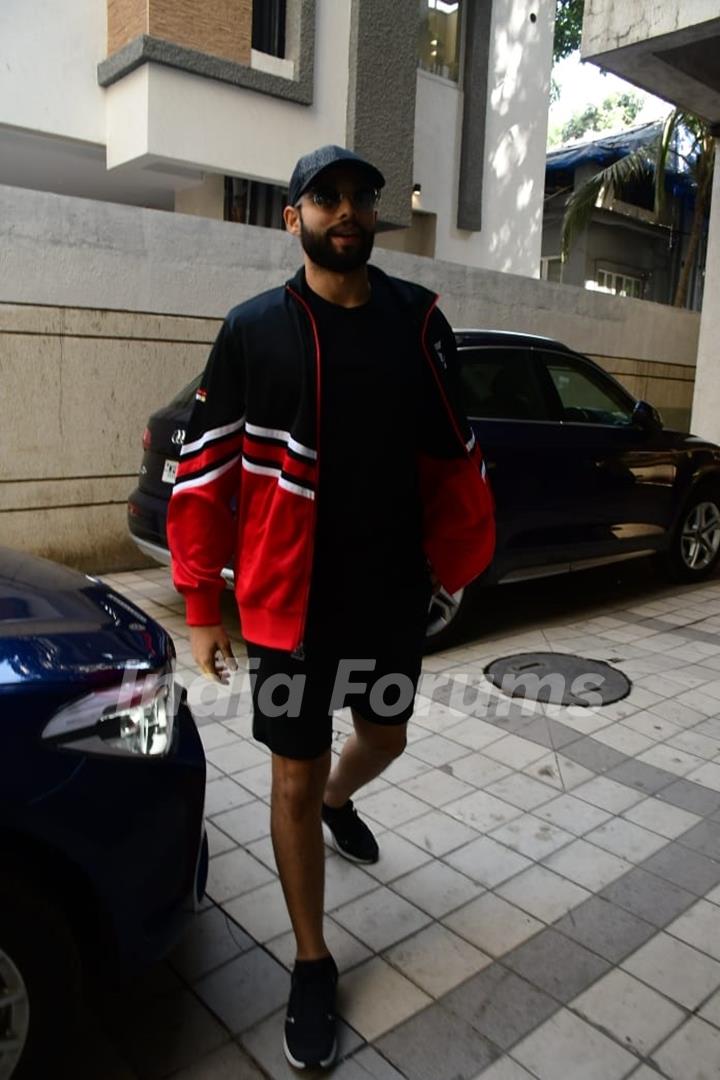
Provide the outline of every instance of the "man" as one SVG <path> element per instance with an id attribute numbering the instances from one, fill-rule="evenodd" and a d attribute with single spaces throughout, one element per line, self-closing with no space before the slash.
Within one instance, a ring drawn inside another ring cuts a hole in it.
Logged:
<path id="1" fill-rule="evenodd" d="M 321 820 L 327 825 L 341 855 L 366 864 L 378 859 L 378 843 L 353 808 L 352 795 L 402 753 L 419 674 L 427 610 L 433 582 L 455 592 L 483 571 L 492 557 L 494 534 L 491 497 L 471 431 L 456 405 L 455 341 L 432 293 L 368 267 L 384 178 L 376 167 L 348 150 L 329 145 L 300 158 L 292 175 L 284 217 L 287 230 L 301 239 L 305 265 L 291 281 L 233 309 L 224 322 L 211 354 L 188 430 L 170 508 L 168 528 L 175 584 L 185 596 L 194 658 L 207 676 L 224 679 L 235 661 L 220 616 L 221 570 L 234 556 L 236 597 L 253 672 L 254 735 L 272 750 L 271 832 L 278 869 L 297 944 L 284 1042 L 287 1059 L 295 1066 L 329 1066 L 336 1053 L 334 1007 L 337 970 L 323 936 L 324 852 Z M 354 729 L 331 772 L 332 709 L 350 705 Z"/>

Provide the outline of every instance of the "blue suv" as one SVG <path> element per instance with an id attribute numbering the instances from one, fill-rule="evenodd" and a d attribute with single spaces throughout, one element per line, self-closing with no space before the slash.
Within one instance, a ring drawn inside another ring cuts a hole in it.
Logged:
<path id="1" fill-rule="evenodd" d="M 720 446 L 665 425 L 654 406 L 638 400 L 596 363 L 557 341 L 535 335 L 480 329 L 455 330 L 459 361 L 461 401 L 484 456 L 496 504 L 497 546 L 493 563 L 477 583 L 451 597 L 442 590 L 432 598 L 427 627 L 427 649 L 443 648 L 456 636 L 473 596 L 485 587 L 563 573 L 642 556 L 659 556 L 671 578 L 692 583 L 713 574 L 720 560 Z M 201 375 L 150 417 L 142 439 L 144 452 L 137 486 L 128 499 L 128 528 L 140 550 L 161 562 L 169 563 L 166 534 L 167 508 L 186 431 Z M 233 580 L 230 566 L 224 576 Z"/>

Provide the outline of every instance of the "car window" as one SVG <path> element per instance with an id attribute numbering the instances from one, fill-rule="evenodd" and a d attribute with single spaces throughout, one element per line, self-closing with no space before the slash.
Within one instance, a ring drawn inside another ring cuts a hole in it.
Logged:
<path id="1" fill-rule="evenodd" d="M 602 373 L 578 358 L 543 351 L 541 357 L 560 401 L 561 409 L 561 418 L 564 422 L 598 424 L 616 426 L 629 426 L 632 422 L 634 401 Z"/>
<path id="2" fill-rule="evenodd" d="M 550 411 L 537 378 L 533 356 L 529 349 L 493 347 L 460 348 L 462 400 L 466 415 L 473 418 L 525 420 L 550 420 Z"/>
<path id="3" fill-rule="evenodd" d="M 170 403 L 170 407 L 183 408 L 190 405 L 194 398 L 196 392 L 200 385 L 202 378 L 202 374 L 199 374 L 192 382 L 187 385 L 174 397 Z"/>

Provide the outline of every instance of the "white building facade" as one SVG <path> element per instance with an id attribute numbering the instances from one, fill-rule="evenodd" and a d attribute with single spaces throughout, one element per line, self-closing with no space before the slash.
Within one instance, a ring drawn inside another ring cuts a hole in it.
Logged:
<path id="1" fill-rule="evenodd" d="M 176 0 L 6 0 L 0 8 L 0 38 L 7 63 L 0 66 L 0 184 L 262 225 L 278 225 L 287 180 L 297 156 L 328 141 L 348 146 L 376 161 L 389 181 L 382 200 L 380 245 L 472 266 L 536 276 L 539 269 L 548 92 L 551 65 L 554 0 L 254 0 L 208 0 L 200 6 Z"/>

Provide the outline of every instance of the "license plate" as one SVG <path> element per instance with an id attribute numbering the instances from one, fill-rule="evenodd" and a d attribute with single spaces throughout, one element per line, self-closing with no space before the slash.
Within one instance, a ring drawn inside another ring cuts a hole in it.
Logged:
<path id="1" fill-rule="evenodd" d="M 165 462 L 162 475 L 162 481 L 169 484 L 173 484 L 176 478 L 179 461 L 168 459 Z"/>

